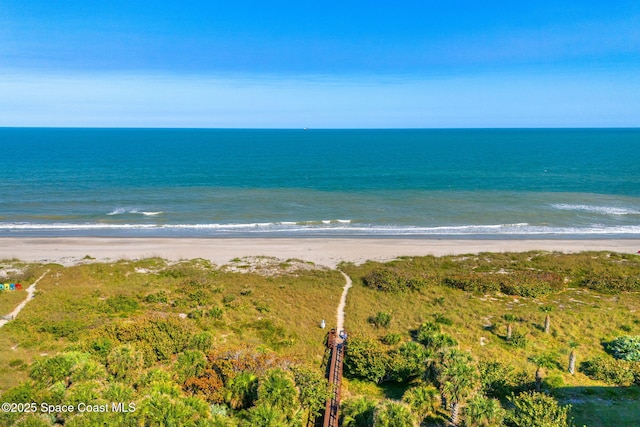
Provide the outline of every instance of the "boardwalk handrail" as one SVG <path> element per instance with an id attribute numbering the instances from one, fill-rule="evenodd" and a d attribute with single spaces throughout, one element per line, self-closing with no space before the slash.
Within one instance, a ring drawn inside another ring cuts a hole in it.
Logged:
<path id="1" fill-rule="evenodd" d="M 326 403 L 325 412 L 323 420 L 323 427 L 338 427 L 338 421 L 340 401 L 341 385 L 345 344 L 342 337 L 346 335 L 341 331 L 338 337 L 334 328 L 328 333 L 327 345 L 331 350 L 331 354 L 329 362 L 329 372 L 328 377 L 331 394 Z"/>

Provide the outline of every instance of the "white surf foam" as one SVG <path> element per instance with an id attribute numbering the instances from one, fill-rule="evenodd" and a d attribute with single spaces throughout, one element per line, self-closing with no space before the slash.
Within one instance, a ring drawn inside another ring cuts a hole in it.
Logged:
<path id="1" fill-rule="evenodd" d="M 630 208 L 620 207 L 602 206 L 579 204 L 554 204 L 551 206 L 558 210 L 577 211 L 582 211 L 591 213 L 595 213 L 605 215 L 613 215 L 617 216 L 624 215 L 640 215 L 640 210 Z"/>
<path id="2" fill-rule="evenodd" d="M 432 227 L 356 224 L 333 221 L 328 224 L 317 221 L 304 223 L 283 222 L 243 223 L 220 224 L 216 223 L 190 224 L 120 224 L 98 223 L 0 223 L 0 232 L 23 232 L 36 233 L 40 231 L 48 233 L 57 231 L 63 235 L 67 232 L 100 231 L 120 230 L 124 232 L 128 230 L 143 230 L 160 235 L 173 231 L 179 233 L 183 231 L 202 232 L 206 235 L 230 235 L 241 233 L 300 235 L 343 235 L 374 236 L 378 235 L 397 236 L 530 236 L 537 235 L 558 236 L 567 235 L 586 236 L 609 235 L 640 235 L 640 225 L 610 226 L 596 224 L 586 227 L 560 227 L 533 225 L 526 223 L 503 224 L 438 226 Z"/>
<path id="3" fill-rule="evenodd" d="M 106 215 L 110 216 L 130 214 L 137 214 L 147 216 L 156 216 L 160 215 L 164 213 L 163 211 L 143 211 L 137 208 L 129 208 L 119 207 L 106 214 Z"/>

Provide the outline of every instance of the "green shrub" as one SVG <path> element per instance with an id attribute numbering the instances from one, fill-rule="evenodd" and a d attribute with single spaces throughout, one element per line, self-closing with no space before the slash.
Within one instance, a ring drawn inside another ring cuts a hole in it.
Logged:
<path id="1" fill-rule="evenodd" d="M 519 348 L 524 348 L 527 346 L 528 342 L 527 335 L 519 332 L 513 332 L 511 338 L 507 340 L 508 343 L 513 346 Z"/>
<path id="2" fill-rule="evenodd" d="M 461 274 L 463 275 L 450 276 L 446 277 L 442 280 L 442 284 L 445 286 L 470 292 L 479 293 L 487 293 L 500 291 L 500 287 L 499 283 L 492 280 L 487 275 L 471 274 Z"/>
<path id="3" fill-rule="evenodd" d="M 71 379 L 74 384 L 80 381 L 99 380 L 105 379 L 107 375 L 106 371 L 105 366 L 94 360 L 89 359 L 78 362 L 71 370 Z"/>
<path id="4" fill-rule="evenodd" d="M 271 311 L 271 309 L 269 305 L 265 302 L 261 301 L 254 301 L 253 304 L 257 311 L 261 313 L 267 313 Z"/>
<path id="5" fill-rule="evenodd" d="M 595 290 L 599 292 L 614 294 L 622 292 L 635 291 L 640 291 L 640 280 L 637 275 L 633 275 L 623 276 L 604 273 L 590 273 L 580 280 L 578 284 L 580 286 Z"/>
<path id="6" fill-rule="evenodd" d="M 401 402 L 397 402 L 392 400 L 384 400 L 377 405 L 375 409 L 373 426 L 378 427 L 408 427 L 416 425 L 417 421 L 415 416 L 408 405 Z"/>
<path id="7" fill-rule="evenodd" d="M 109 297 L 106 301 L 107 306 L 109 307 L 111 311 L 118 313 L 131 313 L 136 311 L 139 307 L 139 303 L 135 298 L 125 295 L 120 294 L 112 297 Z"/>
<path id="8" fill-rule="evenodd" d="M 129 343 L 134 344 L 141 350 L 148 348 L 151 352 L 145 352 L 145 359 L 147 364 L 157 361 L 163 361 L 168 360 L 173 356 L 185 350 L 190 343 L 193 330 L 193 327 L 188 323 L 176 318 L 171 317 L 167 318 L 138 319 L 132 322 L 125 322 L 113 325 L 108 325 L 105 329 L 105 335 L 114 339 L 122 343 Z M 154 360 L 147 360 L 150 356 Z"/>
<path id="9" fill-rule="evenodd" d="M 377 383 L 381 382 L 386 375 L 388 363 L 388 357 L 378 343 L 373 340 L 350 337 L 345 353 L 344 364 L 344 374 L 349 378 L 358 378 Z"/>
<path id="10" fill-rule="evenodd" d="M 527 297 L 538 297 L 564 288 L 564 278 L 560 275 L 555 273 L 524 270 L 511 271 L 507 274 L 493 273 L 468 273 L 452 275 L 443 278 L 442 285 L 453 288 L 476 293 L 482 293 L 501 292 L 506 294 Z"/>
<path id="11" fill-rule="evenodd" d="M 562 375 L 556 374 L 552 375 L 550 375 L 544 378 L 544 381 L 543 381 L 546 386 L 545 388 L 551 389 L 555 389 L 559 388 L 564 387 L 565 383 L 563 378 Z"/>
<path id="12" fill-rule="evenodd" d="M 436 323 L 449 326 L 453 325 L 453 321 L 449 318 L 441 314 L 434 314 L 434 319 L 435 323 Z"/>
<path id="13" fill-rule="evenodd" d="M 533 392 L 525 392 L 510 398 L 509 399 L 513 406 L 513 410 L 508 413 L 507 419 L 508 425 L 515 427 L 569 427 L 571 424 L 567 417 L 571 406 L 560 406 L 554 398 L 543 393 Z"/>
<path id="14" fill-rule="evenodd" d="M 21 359 L 14 359 L 9 362 L 9 366 L 13 368 L 19 368 L 25 365 L 24 361 Z"/>
<path id="15" fill-rule="evenodd" d="M 479 375 L 481 386 L 481 390 L 484 395 L 490 398 L 494 398 L 503 399 L 510 395 L 514 392 L 513 375 L 513 367 L 510 366 L 497 361 L 481 361 L 478 365 Z"/>
<path id="16" fill-rule="evenodd" d="M 374 413 L 377 402 L 366 396 L 360 396 L 348 400 L 343 403 L 340 413 L 341 415 L 342 421 L 340 425 L 347 427 L 369 427 L 373 425 L 374 421 Z"/>
<path id="17" fill-rule="evenodd" d="M 449 335 L 441 332 L 439 324 L 432 322 L 424 322 L 417 331 L 416 337 L 417 341 L 425 346 L 430 352 L 434 353 L 442 350 L 446 348 L 454 347 L 457 345 L 457 341 Z"/>
<path id="18" fill-rule="evenodd" d="M 606 346 L 608 351 L 617 359 L 628 361 L 640 361 L 640 336 L 622 336 L 616 338 Z"/>
<path id="19" fill-rule="evenodd" d="M 508 295 L 511 295 L 535 298 L 563 289 L 565 285 L 563 276 L 555 273 L 547 272 L 525 271 L 516 271 L 506 275 L 500 275 L 500 291 Z"/>
<path id="20" fill-rule="evenodd" d="M 390 355 L 388 371 L 386 377 L 391 380 L 399 382 L 403 382 L 420 377 L 424 372 L 427 361 L 427 351 L 423 345 L 412 341 L 403 343 L 398 349 L 392 351 Z"/>
<path id="21" fill-rule="evenodd" d="M 365 286 L 385 292 L 398 292 L 407 290 L 406 279 L 402 273 L 392 268 L 385 267 L 377 269 L 365 276 L 362 279 Z"/>
<path id="22" fill-rule="evenodd" d="M 296 340 L 296 335 L 289 332 L 287 330 L 284 326 L 275 324 L 271 319 L 262 319 L 250 324 L 258 333 L 262 339 L 274 349 L 278 349 L 292 346 Z"/>
<path id="23" fill-rule="evenodd" d="M 107 357 L 107 371 L 117 379 L 129 381 L 133 381 L 141 371 L 144 364 L 144 357 L 142 353 L 130 345 L 121 345 L 112 350 Z"/>
<path id="24" fill-rule="evenodd" d="M 210 350 L 213 342 L 213 337 L 211 333 L 207 331 L 202 331 L 204 332 L 197 333 L 193 336 L 190 342 L 189 348 L 206 352 Z"/>
<path id="25" fill-rule="evenodd" d="M 388 328 L 392 319 L 392 314 L 389 312 L 379 312 L 374 316 L 369 317 L 368 321 L 372 324 L 377 328 L 383 327 Z"/>
<path id="26" fill-rule="evenodd" d="M 202 310 L 198 309 L 188 313 L 188 318 L 193 319 L 198 319 L 202 317 L 203 315 L 203 314 Z"/>
<path id="27" fill-rule="evenodd" d="M 174 368 L 177 378 L 180 383 L 184 383 L 189 377 L 199 377 L 204 371 L 207 363 L 205 355 L 201 350 L 186 350 L 185 352 L 179 355 L 175 364 Z"/>
<path id="28" fill-rule="evenodd" d="M 109 353 L 114 345 L 114 341 L 104 336 L 99 336 L 89 341 L 87 345 L 86 344 L 87 351 L 104 363 L 106 362 L 106 358 Z"/>
<path id="29" fill-rule="evenodd" d="M 59 354 L 55 356 L 36 360 L 32 365 L 29 374 L 32 379 L 45 385 L 50 385 L 64 380 L 71 375 L 72 371 L 76 365 L 89 359 L 89 355 L 85 353 L 75 352 L 68 352 Z"/>
<path id="30" fill-rule="evenodd" d="M 168 294 L 164 291 L 160 291 L 156 293 L 148 294 L 144 299 L 144 301 L 148 303 L 168 303 Z"/>
<path id="31" fill-rule="evenodd" d="M 582 363 L 580 369 L 584 374 L 593 379 L 603 381 L 609 384 L 624 386 L 628 386 L 636 382 L 640 385 L 640 362 L 631 362 L 613 359 L 606 357 L 599 356 Z"/>
<path id="32" fill-rule="evenodd" d="M 321 411 L 325 409 L 325 405 L 327 398 L 331 395 L 327 380 L 321 372 L 317 369 L 300 366 L 292 366 L 291 369 L 293 373 L 295 383 L 299 391 L 299 399 L 301 407 L 305 409 L 313 420 Z"/>
<path id="33" fill-rule="evenodd" d="M 214 319 L 222 319 L 224 313 L 224 309 L 220 307 L 213 307 L 208 311 L 208 315 Z"/>
<path id="34" fill-rule="evenodd" d="M 402 335 L 398 333 L 389 333 L 380 339 L 381 342 L 386 345 L 394 345 L 398 344 L 401 340 L 402 339 Z"/>
<path id="35" fill-rule="evenodd" d="M 38 328 L 38 332 L 44 332 L 51 333 L 56 338 L 66 338 L 72 341 L 77 341 L 81 331 L 83 331 L 86 327 L 81 321 L 73 319 L 64 319 L 57 321 L 49 321 Z"/>

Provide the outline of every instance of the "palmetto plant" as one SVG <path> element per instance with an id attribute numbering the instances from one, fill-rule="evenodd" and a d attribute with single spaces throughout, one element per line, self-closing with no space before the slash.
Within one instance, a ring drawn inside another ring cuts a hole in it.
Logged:
<path id="1" fill-rule="evenodd" d="M 492 399 L 481 395 L 477 395 L 468 402 L 464 410 L 465 420 L 465 426 L 474 427 L 490 427 L 502 425 L 506 412 L 502 407 L 497 399 Z"/>
<path id="2" fill-rule="evenodd" d="M 443 353 L 437 368 L 437 377 L 442 395 L 446 398 L 449 404 L 451 423 L 454 425 L 458 425 L 461 404 L 471 396 L 477 384 L 477 371 L 470 354 L 456 349 Z"/>
<path id="3" fill-rule="evenodd" d="M 299 407 L 297 395 L 299 395 L 295 387 L 293 380 L 289 378 L 283 370 L 277 368 L 268 371 L 262 379 L 261 377 L 257 393 L 258 399 L 258 403 L 267 404 L 277 409 L 283 413 L 289 413 L 294 408 Z"/>
<path id="4" fill-rule="evenodd" d="M 417 427 L 416 417 L 412 413 L 408 405 L 398 402 L 387 400 L 378 405 L 375 411 L 373 427 Z"/>
<path id="5" fill-rule="evenodd" d="M 424 384 L 412 388 L 406 391 L 403 396 L 403 401 L 409 405 L 413 412 L 418 418 L 421 421 L 429 415 L 434 415 L 439 407 L 441 402 L 441 398 L 440 391 L 435 387 L 431 385 L 424 385 Z"/>
<path id="6" fill-rule="evenodd" d="M 373 424 L 375 405 L 376 407 L 376 402 L 366 397 L 363 396 L 343 402 L 341 410 L 342 418 L 342 427 L 368 427 Z"/>
<path id="7" fill-rule="evenodd" d="M 257 387 L 257 378 L 255 374 L 246 371 L 229 380 L 226 386 L 227 393 L 226 391 L 225 399 L 230 406 L 235 409 L 240 409 L 249 407 L 252 404 L 256 397 Z"/>

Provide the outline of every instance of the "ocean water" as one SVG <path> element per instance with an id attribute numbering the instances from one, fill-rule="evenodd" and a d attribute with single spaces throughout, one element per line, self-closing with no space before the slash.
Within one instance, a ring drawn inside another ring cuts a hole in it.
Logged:
<path id="1" fill-rule="evenodd" d="M 192 237 L 245 236 L 364 236 L 521 238 L 640 237 L 640 129 L 512 130 L 285 130 L 117 129 L 41 129 L 1 128 L 0 141 L 0 236 L 188 236 Z"/>

